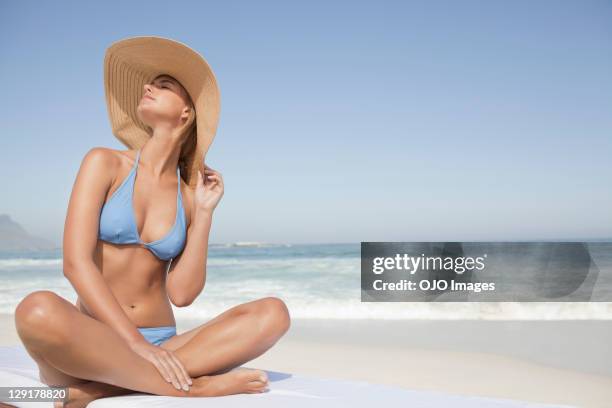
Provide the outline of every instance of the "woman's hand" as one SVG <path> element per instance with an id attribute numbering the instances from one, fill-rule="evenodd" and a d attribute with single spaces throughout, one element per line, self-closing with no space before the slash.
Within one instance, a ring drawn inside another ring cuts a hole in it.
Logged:
<path id="1" fill-rule="evenodd" d="M 224 191 L 224 186 L 221 173 L 211 168 L 204 164 L 205 179 L 203 177 L 200 170 L 198 170 L 198 180 L 195 192 L 195 203 L 196 209 L 207 211 L 212 213 L 223 195 Z"/>
<path id="2" fill-rule="evenodd" d="M 144 340 L 140 340 L 128 343 L 130 347 L 133 351 L 153 364 L 158 370 L 164 379 L 168 382 L 172 382 L 176 389 L 181 389 L 188 391 L 191 384 L 192 380 L 180 361 L 171 350 L 167 350 L 163 348 L 154 345 Z"/>

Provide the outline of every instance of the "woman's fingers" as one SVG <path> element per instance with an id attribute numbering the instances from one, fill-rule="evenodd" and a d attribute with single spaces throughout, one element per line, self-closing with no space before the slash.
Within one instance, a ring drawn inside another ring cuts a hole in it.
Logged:
<path id="1" fill-rule="evenodd" d="M 176 389 L 180 389 L 181 387 L 179 383 L 178 378 L 176 374 L 170 366 L 170 365 L 164 357 L 156 354 L 157 360 L 164 369 L 164 373 L 165 372 L 167 377 L 170 378 L 172 383 Z"/>
<path id="2" fill-rule="evenodd" d="M 204 167 L 205 171 L 215 171 L 215 170 L 208 166 L 209 165 L 204 164 Z"/>
<path id="3" fill-rule="evenodd" d="M 221 173 L 215 170 L 211 169 L 205 169 L 204 173 L 205 172 L 207 174 L 217 174 L 215 175 L 221 176 Z"/>
<path id="4" fill-rule="evenodd" d="M 189 384 L 187 385 L 192 385 L 192 380 L 188 373 L 181 362 L 176 356 L 173 352 L 169 351 L 170 355 L 173 360 L 174 360 L 181 371 L 183 375 L 184 380 Z"/>
<path id="5" fill-rule="evenodd" d="M 162 356 L 166 360 L 175 376 L 181 388 L 186 391 L 189 389 L 189 385 L 180 367 L 180 363 L 177 363 L 169 351 Z"/>
<path id="6" fill-rule="evenodd" d="M 210 186 L 210 185 L 212 182 L 211 178 L 208 175 L 204 177 L 204 183 L 202 183 L 206 186 Z"/>
<path id="7" fill-rule="evenodd" d="M 210 173 L 206 176 L 208 180 L 213 180 L 220 184 L 221 185 L 223 185 L 223 181 L 221 176 L 217 173 Z"/>
<path id="8" fill-rule="evenodd" d="M 157 357 L 158 356 L 154 356 L 152 360 L 150 360 L 158 370 L 166 382 L 170 382 L 172 381 L 170 376 L 168 373 L 166 368 L 162 365 Z"/>
<path id="9" fill-rule="evenodd" d="M 207 176 L 208 181 L 209 185 L 213 186 L 215 183 L 219 183 L 219 179 L 215 176 Z"/>

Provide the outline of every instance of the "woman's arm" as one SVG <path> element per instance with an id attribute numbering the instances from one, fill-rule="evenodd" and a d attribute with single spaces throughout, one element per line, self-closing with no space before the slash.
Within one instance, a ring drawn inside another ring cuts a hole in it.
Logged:
<path id="1" fill-rule="evenodd" d="M 113 166 L 113 158 L 106 149 L 97 147 L 89 150 L 83 159 L 72 190 L 65 221 L 63 243 L 63 273 L 75 289 L 81 301 L 95 318 L 111 327 L 124 339 L 128 342 L 146 341 L 133 323 L 129 319 L 121 307 L 102 276 L 101 272 L 94 262 L 94 253 L 97 244 L 100 212 L 107 192 L 113 181 L 108 168 Z"/>
<path id="2" fill-rule="evenodd" d="M 171 262 L 166 284 L 166 289 L 170 299 L 175 306 L 183 307 L 191 304 L 204 288 L 206 277 L 206 265 L 208 253 L 208 244 L 213 212 L 224 193 L 224 185 L 221 173 L 209 167 L 204 164 L 204 176 L 198 171 L 197 185 L 194 192 L 192 205 L 193 211 L 192 219 L 187 232 L 187 244 L 179 256 Z"/>
<path id="3" fill-rule="evenodd" d="M 178 307 L 184 307 L 190 305 L 201 292 L 204 287 L 206 279 L 206 265 L 208 249 L 209 234 L 212 221 L 212 212 L 196 209 L 193 214 L 191 222 L 187 232 L 186 245 L 181 254 L 172 260 L 168 274 L 166 285 L 168 296 L 173 304 Z"/>

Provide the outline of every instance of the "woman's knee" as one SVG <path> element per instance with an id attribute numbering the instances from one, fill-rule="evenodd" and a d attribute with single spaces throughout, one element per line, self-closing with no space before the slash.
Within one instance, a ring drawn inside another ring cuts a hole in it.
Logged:
<path id="1" fill-rule="evenodd" d="M 267 297 L 259 300 L 257 309 L 261 319 L 260 321 L 265 322 L 267 330 L 272 332 L 278 337 L 282 336 L 290 327 L 290 315 L 287 307 L 284 301 L 277 297 Z"/>
<path id="2" fill-rule="evenodd" d="M 57 326 L 61 322 L 58 318 L 62 312 L 62 299 L 56 293 L 46 290 L 40 290 L 31 293 L 24 297 L 19 303 L 15 311 L 15 324 L 18 332 L 23 335 L 28 335 L 35 334 L 40 335 L 49 334 L 52 328 Z"/>

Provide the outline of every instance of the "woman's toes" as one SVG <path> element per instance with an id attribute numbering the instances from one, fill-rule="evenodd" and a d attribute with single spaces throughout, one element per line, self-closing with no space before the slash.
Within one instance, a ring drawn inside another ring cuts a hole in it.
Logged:
<path id="1" fill-rule="evenodd" d="M 266 374 L 262 370 L 248 369 L 244 369 L 240 371 L 246 378 L 248 381 L 264 383 L 267 382 L 267 378 Z"/>
<path id="2" fill-rule="evenodd" d="M 249 369 L 243 372 L 248 378 L 248 392 L 253 393 L 257 393 L 264 392 L 268 384 L 268 379 L 266 373 L 261 370 L 257 370 Z"/>
<path id="3" fill-rule="evenodd" d="M 257 380 L 263 383 L 267 383 L 268 379 L 266 372 L 261 370 L 254 370 L 256 377 L 257 375 Z"/>

